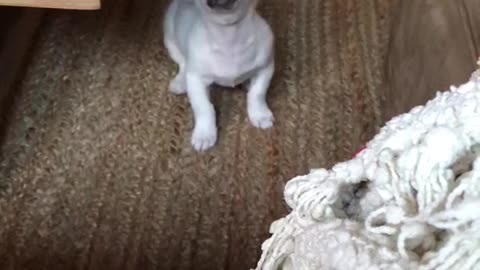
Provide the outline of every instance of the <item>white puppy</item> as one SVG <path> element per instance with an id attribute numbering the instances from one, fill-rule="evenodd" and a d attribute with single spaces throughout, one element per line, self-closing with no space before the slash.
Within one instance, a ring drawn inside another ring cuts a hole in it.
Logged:
<path id="1" fill-rule="evenodd" d="M 191 142 L 194 148 L 199 151 L 206 150 L 215 144 L 217 137 L 216 116 L 214 108 L 209 97 L 210 86 L 214 83 L 224 86 L 232 87 L 248 81 L 247 110 L 250 122 L 256 127 L 265 129 L 273 126 L 273 115 L 266 102 L 266 95 L 274 70 L 273 47 L 273 34 L 268 24 L 256 11 L 257 0 L 173 0 L 166 13 L 164 25 L 164 39 L 165 45 L 172 59 L 178 64 L 179 70 L 177 75 L 170 83 L 169 90 L 176 94 L 187 93 L 193 111 L 195 124 L 193 131 Z"/>

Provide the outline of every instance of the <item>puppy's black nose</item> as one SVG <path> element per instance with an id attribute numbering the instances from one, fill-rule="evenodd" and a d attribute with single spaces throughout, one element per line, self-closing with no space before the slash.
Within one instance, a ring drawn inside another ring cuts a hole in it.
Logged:
<path id="1" fill-rule="evenodd" d="M 228 9 L 226 10 L 231 9 L 236 1 L 237 0 L 207 0 L 207 6 L 213 9 L 215 8 Z"/>

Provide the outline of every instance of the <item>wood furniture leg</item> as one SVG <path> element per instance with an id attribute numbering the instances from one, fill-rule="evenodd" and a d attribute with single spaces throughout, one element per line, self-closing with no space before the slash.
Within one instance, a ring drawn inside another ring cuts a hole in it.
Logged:
<path id="1" fill-rule="evenodd" d="M 92 10 L 99 9 L 101 5 L 101 0 L 0 0 L 0 5 L 11 6 L 35 7 L 46 8 L 69 9 L 88 10 Z"/>

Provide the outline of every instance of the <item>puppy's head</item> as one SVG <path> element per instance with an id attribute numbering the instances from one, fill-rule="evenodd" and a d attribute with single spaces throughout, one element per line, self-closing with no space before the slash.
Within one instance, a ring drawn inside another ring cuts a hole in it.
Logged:
<path id="1" fill-rule="evenodd" d="M 200 8 L 203 12 L 204 16 L 211 21 L 218 24 L 225 25 L 234 24 L 244 18 L 247 14 L 255 9 L 258 0 L 196 0 Z"/>

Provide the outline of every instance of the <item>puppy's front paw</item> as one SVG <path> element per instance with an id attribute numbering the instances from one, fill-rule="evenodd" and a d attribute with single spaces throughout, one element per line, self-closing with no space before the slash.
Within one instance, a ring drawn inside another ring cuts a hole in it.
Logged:
<path id="1" fill-rule="evenodd" d="M 185 94 L 186 92 L 186 85 L 185 81 L 183 77 L 179 75 L 177 75 L 174 79 L 170 81 L 169 87 L 169 91 L 174 94 L 177 95 Z"/>
<path id="2" fill-rule="evenodd" d="M 271 128 L 273 125 L 274 118 L 273 114 L 270 110 L 266 105 L 261 105 L 256 106 L 250 106 L 248 109 L 248 113 L 249 119 L 252 125 L 258 128 L 265 129 Z"/>
<path id="3" fill-rule="evenodd" d="M 215 125 L 197 124 L 196 124 L 194 129 L 193 132 L 191 141 L 193 148 L 197 151 L 204 151 L 210 148 L 215 145 L 217 138 L 217 129 Z"/>

